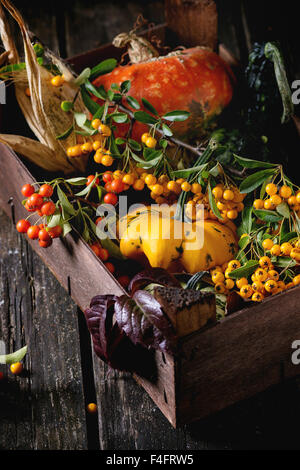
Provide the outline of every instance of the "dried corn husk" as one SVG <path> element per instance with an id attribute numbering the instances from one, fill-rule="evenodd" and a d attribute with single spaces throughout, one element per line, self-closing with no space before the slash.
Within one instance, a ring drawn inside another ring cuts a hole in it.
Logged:
<path id="1" fill-rule="evenodd" d="M 0 0 L 0 32 L 5 49 L 9 53 L 8 58 L 11 64 L 20 63 L 19 56 L 6 18 L 1 4 L 6 8 L 19 25 L 22 36 L 24 48 L 26 69 L 15 71 L 11 73 L 14 83 L 17 100 L 27 122 L 42 146 L 33 144 L 34 141 L 14 136 L 0 135 L 0 140 L 21 153 L 36 164 L 49 171 L 60 170 L 67 174 L 77 170 L 84 171 L 87 158 L 82 157 L 69 160 L 66 154 L 67 148 L 75 143 L 73 134 L 64 140 L 57 140 L 57 136 L 62 134 L 73 125 L 73 114 L 62 111 L 60 105 L 63 100 L 73 101 L 79 89 L 74 83 L 74 76 L 61 59 L 48 53 L 55 64 L 64 75 L 65 81 L 61 88 L 56 88 L 51 85 L 53 74 L 44 67 L 38 64 L 35 52 L 31 43 L 30 36 L 23 19 L 17 9 L 7 0 Z M 75 112 L 88 113 L 79 95 L 75 104 Z M 25 91 L 29 86 L 31 97 L 26 96 Z M 38 159 L 38 148 L 43 149 Z M 19 146 L 26 143 L 26 149 Z M 49 151 L 45 152 L 45 146 Z"/>

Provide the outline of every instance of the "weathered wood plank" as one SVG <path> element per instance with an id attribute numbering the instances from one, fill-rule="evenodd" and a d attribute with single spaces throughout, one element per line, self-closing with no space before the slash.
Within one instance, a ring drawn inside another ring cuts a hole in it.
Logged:
<path id="1" fill-rule="evenodd" d="M 18 235 L 8 218 L 1 211 L 0 222 L 0 337 L 10 352 L 28 343 L 29 351 L 25 361 L 25 372 L 21 377 L 15 378 L 6 367 L 0 366 L 5 372 L 6 377 L 0 384 L 0 449 L 84 449 L 88 448 L 85 418 L 85 401 L 82 380 L 77 311 L 75 304 L 70 301 L 66 293 L 22 237 Z"/>

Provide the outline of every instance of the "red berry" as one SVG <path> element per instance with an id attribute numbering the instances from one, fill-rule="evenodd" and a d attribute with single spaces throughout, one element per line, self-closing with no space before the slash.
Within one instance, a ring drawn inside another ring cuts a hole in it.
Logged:
<path id="1" fill-rule="evenodd" d="M 33 212 L 36 210 L 30 206 L 28 200 L 27 200 L 24 207 L 25 207 L 25 209 L 29 212 Z"/>
<path id="2" fill-rule="evenodd" d="M 27 231 L 27 234 L 29 238 L 35 240 L 33 239 L 38 239 L 39 235 L 40 227 L 36 225 L 33 225 L 29 227 Z"/>
<path id="3" fill-rule="evenodd" d="M 39 231 L 38 238 L 42 241 L 49 241 L 51 237 L 50 236 L 48 232 L 45 228 L 44 228 Z"/>
<path id="4" fill-rule="evenodd" d="M 51 243 L 53 243 L 51 238 L 48 239 L 50 240 L 39 240 L 39 245 L 43 248 L 47 248 L 53 244 Z"/>
<path id="5" fill-rule="evenodd" d="M 29 207 L 33 208 L 32 209 L 36 210 L 40 209 L 43 204 L 43 197 L 37 193 L 33 193 L 29 198 L 27 202 L 28 202 Z"/>
<path id="6" fill-rule="evenodd" d="M 104 187 L 106 190 L 106 191 L 111 192 L 112 190 L 111 183 L 109 182 L 107 182 Z"/>
<path id="7" fill-rule="evenodd" d="M 39 226 L 39 229 L 41 229 L 45 228 L 45 225 L 41 223 L 42 224 L 37 225 Z"/>
<path id="8" fill-rule="evenodd" d="M 116 272 L 115 271 L 115 268 L 113 264 L 111 262 L 107 262 L 106 264 L 105 262 L 105 266 L 108 270 L 109 271 L 112 273 Z"/>
<path id="9" fill-rule="evenodd" d="M 48 232 L 51 238 L 59 238 L 62 234 L 63 230 L 61 226 L 59 225 L 56 226 L 52 228 L 49 228 Z"/>
<path id="10" fill-rule="evenodd" d="M 20 233 L 27 233 L 27 231 L 31 225 L 29 221 L 24 219 L 22 219 L 18 221 L 16 225 L 17 231 Z"/>
<path id="11" fill-rule="evenodd" d="M 90 245 L 90 248 L 93 250 L 97 257 L 99 257 L 100 253 L 100 250 L 101 248 L 98 243 L 93 243 L 95 244 Z"/>
<path id="12" fill-rule="evenodd" d="M 95 177 L 95 175 L 90 175 L 87 177 L 87 181 L 86 186 L 89 186 L 91 184 Z M 99 178 L 96 178 L 94 185 L 99 185 Z"/>
<path id="13" fill-rule="evenodd" d="M 43 184 L 40 188 L 39 190 L 39 194 L 44 197 L 49 198 L 51 197 L 53 193 L 53 189 L 51 185 L 47 184 Z"/>
<path id="14" fill-rule="evenodd" d="M 95 222 L 96 225 L 102 221 L 103 219 L 103 217 L 98 217 Z"/>
<path id="15" fill-rule="evenodd" d="M 112 181 L 111 186 L 111 190 L 116 193 L 120 193 L 120 192 L 124 191 L 124 184 L 121 179 L 116 179 Z"/>
<path id="16" fill-rule="evenodd" d="M 109 253 L 107 249 L 101 248 L 100 247 L 100 251 L 99 255 L 98 255 L 101 260 L 102 261 L 104 262 L 108 260 L 109 256 Z"/>
<path id="17" fill-rule="evenodd" d="M 25 184 L 21 189 L 21 194 L 22 192 L 23 196 L 28 198 L 29 197 L 35 192 L 34 187 L 30 184 Z"/>
<path id="18" fill-rule="evenodd" d="M 3 372 L 0 372 L 0 380 L 3 380 L 4 376 Z"/>
<path id="19" fill-rule="evenodd" d="M 46 216 L 50 216 L 53 215 L 56 209 L 56 208 L 55 204 L 51 201 L 47 201 L 49 202 L 44 203 L 41 208 L 41 213 Z"/>
<path id="20" fill-rule="evenodd" d="M 127 288 L 130 282 L 130 280 L 129 276 L 125 275 L 121 275 L 123 276 L 119 276 L 117 279 L 119 283 L 123 288 Z"/>
<path id="21" fill-rule="evenodd" d="M 103 181 L 106 183 L 112 182 L 113 180 L 113 173 L 111 172 L 105 172 L 102 177 Z"/>
<path id="22" fill-rule="evenodd" d="M 107 193 L 104 197 L 104 202 L 107 204 L 116 205 L 118 201 L 118 196 L 117 198 L 116 194 L 112 193 Z"/>

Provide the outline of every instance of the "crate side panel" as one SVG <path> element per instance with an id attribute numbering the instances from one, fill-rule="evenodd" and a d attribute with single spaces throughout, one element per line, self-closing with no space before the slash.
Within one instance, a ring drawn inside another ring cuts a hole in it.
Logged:
<path id="1" fill-rule="evenodd" d="M 283 379 L 292 377 L 300 374 L 300 366 L 293 365 L 291 360 L 293 340 L 300 339 L 300 288 L 298 287 L 268 299 L 264 303 L 236 313 L 214 327 L 183 340 L 181 360 L 177 363 L 176 384 L 176 399 L 178 411 L 178 420 L 180 424 L 194 421 L 262 391 L 273 385 L 280 383 Z"/>

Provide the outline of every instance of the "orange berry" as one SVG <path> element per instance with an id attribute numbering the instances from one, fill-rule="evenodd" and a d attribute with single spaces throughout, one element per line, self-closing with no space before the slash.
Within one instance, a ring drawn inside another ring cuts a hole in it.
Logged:
<path id="1" fill-rule="evenodd" d="M 27 87 L 25 90 L 25 92 L 26 96 L 30 97 L 31 95 L 30 89 Z"/>
<path id="2" fill-rule="evenodd" d="M 91 142 L 87 142 L 81 145 L 81 150 L 83 154 L 88 154 L 92 152 L 93 148 L 93 146 Z"/>
<path id="3" fill-rule="evenodd" d="M 20 375 L 23 370 L 23 366 L 21 362 L 17 362 L 12 364 L 11 363 L 10 368 L 11 372 L 15 375 Z"/>
<path id="4" fill-rule="evenodd" d="M 228 262 L 228 268 L 232 270 L 234 270 L 240 267 L 241 265 L 240 261 L 235 259 Z"/>
<path id="5" fill-rule="evenodd" d="M 140 179 L 138 179 L 134 182 L 133 187 L 134 189 L 138 191 L 142 191 L 144 189 L 145 185 L 144 181 Z"/>
<path id="6" fill-rule="evenodd" d="M 152 136 L 148 133 L 143 133 L 141 137 L 141 142 L 145 144 L 146 144 L 147 139 Z"/>
<path id="7" fill-rule="evenodd" d="M 94 403 L 89 403 L 87 406 L 87 410 L 89 414 L 93 414 L 97 413 L 97 405 Z"/>
<path id="8" fill-rule="evenodd" d="M 216 292 L 219 292 L 217 293 L 222 294 L 226 292 L 226 287 L 224 283 L 220 282 L 215 284 L 215 288 Z"/>
<path id="9" fill-rule="evenodd" d="M 264 207 L 264 201 L 261 199 L 256 199 L 253 204 L 254 208 L 258 210 L 261 209 L 265 208 Z"/>
<path id="10" fill-rule="evenodd" d="M 298 248 L 293 248 L 290 253 L 290 257 L 293 259 L 298 262 L 300 261 L 300 249 Z"/>
<path id="11" fill-rule="evenodd" d="M 271 250 L 271 249 L 273 246 L 273 241 L 270 239 L 265 239 L 264 241 L 263 239 L 262 245 L 265 251 L 266 250 Z"/>
<path id="12" fill-rule="evenodd" d="M 259 263 L 262 268 L 269 268 L 271 264 L 271 261 L 269 257 L 268 256 L 264 256 L 259 259 Z"/>
<path id="13" fill-rule="evenodd" d="M 268 279 L 274 280 L 277 281 L 279 280 L 279 274 L 276 270 L 272 269 L 268 271 Z"/>
<path id="14" fill-rule="evenodd" d="M 230 279 L 226 279 L 225 281 L 225 284 L 226 288 L 230 290 L 234 288 L 235 285 L 234 280 L 229 278 Z"/>
<path id="15" fill-rule="evenodd" d="M 279 256 L 281 253 L 281 248 L 279 244 L 274 244 L 271 248 L 271 250 L 270 251 L 273 256 Z"/>
<path id="16" fill-rule="evenodd" d="M 288 256 L 289 256 L 293 248 L 293 247 L 290 243 L 286 242 L 281 245 L 281 251 L 283 255 Z"/>
<path id="17" fill-rule="evenodd" d="M 292 191 L 290 187 L 286 185 L 284 185 L 280 188 L 279 192 L 280 196 L 285 199 L 287 199 L 292 195 Z"/>
<path id="18" fill-rule="evenodd" d="M 100 124 L 98 127 L 99 132 L 101 136 L 106 137 L 110 137 L 111 135 L 111 130 L 108 126 L 104 124 Z"/>
<path id="19" fill-rule="evenodd" d="M 267 279 L 268 275 L 267 271 L 266 270 L 262 268 L 258 268 L 255 272 L 255 276 L 257 281 L 259 281 L 263 282 Z"/>
<path id="20" fill-rule="evenodd" d="M 155 138 L 150 136 L 146 139 L 145 144 L 148 148 L 152 148 L 152 149 L 156 147 L 157 141 Z"/>
<path id="21" fill-rule="evenodd" d="M 269 210 L 274 210 L 275 208 L 275 206 L 270 199 L 266 199 L 264 202 L 264 209 Z"/>
<path id="22" fill-rule="evenodd" d="M 236 284 L 239 290 L 240 289 L 243 287 L 248 285 L 248 281 L 247 278 L 243 277 L 241 278 L 236 280 Z"/>
<path id="23" fill-rule="evenodd" d="M 262 292 L 264 288 L 264 284 L 260 281 L 259 280 L 255 280 L 252 284 L 252 288 L 254 292 Z"/>
<path id="24" fill-rule="evenodd" d="M 265 290 L 270 293 L 273 293 L 277 291 L 277 282 L 274 280 L 267 280 L 264 286 Z"/>
<path id="25" fill-rule="evenodd" d="M 157 184 L 156 183 L 157 179 L 154 175 L 150 174 L 148 174 L 145 179 L 145 183 L 149 186 Z"/>
<path id="26" fill-rule="evenodd" d="M 232 190 L 228 189 L 226 189 L 223 194 L 223 199 L 227 201 L 232 201 L 234 198 L 234 192 Z"/>
<path id="27" fill-rule="evenodd" d="M 251 295 L 251 300 L 255 302 L 261 302 L 264 298 L 263 294 L 260 292 L 254 292 L 252 296 Z"/>
<path id="28" fill-rule="evenodd" d="M 269 183 L 266 187 L 266 193 L 270 196 L 275 195 L 277 192 L 277 186 L 273 183 Z"/>
<path id="29" fill-rule="evenodd" d="M 177 181 L 169 181 L 167 185 L 168 190 L 169 190 L 173 192 L 178 195 L 179 193 L 180 195 L 181 190 L 181 186 L 177 183 L 175 182 Z"/>
<path id="30" fill-rule="evenodd" d="M 191 186 L 191 190 L 194 194 L 198 194 L 202 192 L 202 186 L 198 183 L 193 183 Z"/>
<path id="31" fill-rule="evenodd" d="M 212 189 L 212 193 L 216 199 L 221 199 L 223 195 L 223 189 L 219 186 L 217 186 Z"/>
<path id="32" fill-rule="evenodd" d="M 51 80 L 51 84 L 56 87 L 58 87 L 62 86 L 64 82 L 64 78 L 60 75 L 58 75 L 54 77 Z"/>
<path id="33" fill-rule="evenodd" d="M 249 285 L 245 285 L 240 288 L 240 295 L 244 298 L 248 298 L 252 296 L 253 292 L 252 287 L 248 284 Z"/>
<path id="34" fill-rule="evenodd" d="M 289 200 L 287 201 L 289 206 L 293 207 L 297 206 L 297 200 L 296 196 L 291 196 L 287 199 Z"/>
<path id="35" fill-rule="evenodd" d="M 214 273 L 213 271 L 212 277 L 211 275 L 212 280 L 215 284 L 224 282 L 224 280 L 225 278 L 223 273 L 219 271 L 215 271 Z"/>
<path id="36" fill-rule="evenodd" d="M 105 150 L 105 152 L 106 154 L 102 156 L 101 163 L 102 165 L 108 167 L 112 165 L 114 161 L 113 157 L 110 154 L 109 150 Z"/>
<path id="37" fill-rule="evenodd" d="M 99 119 L 94 119 L 93 121 L 92 119 L 91 125 L 94 129 L 98 129 L 101 124 L 101 120 Z"/>
<path id="38" fill-rule="evenodd" d="M 182 183 L 181 186 L 182 191 L 187 192 L 191 190 L 191 184 L 186 181 Z"/>
<path id="39" fill-rule="evenodd" d="M 276 206 L 280 205 L 282 202 L 282 198 L 277 194 L 273 195 L 270 198 L 271 203 L 275 205 Z"/>
<path id="40" fill-rule="evenodd" d="M 236 209 L 232 209 L 232 210 L 227 211 L 227 217 L 231 220 L 233 220 L 237 218 L 238 216 L 238 211 Z"/>
<path id="41" fill-rule="evenodd" d="M 102 142 L 99 140 L 97 140 L 93 142 L 92 146 L 94 151 L 98 151 L 97 150 L 102 148 Z"/>
<path id="42" fill-rule="evenodd" d="M 163 192 L 163 186 L 159 184 L 155 184 L 152 189 L 152 193 L 156 195 L 156 196 L 160 196 Z"/>
<path id="43" fill-rule="evenodd" d="M 293 285 L 295 285 L 295 286 L 300 284 L 300 275 L 298 275 L 294 277 L 293 280 Z M 288 284 L 289 288 L 290 287 L 292 286 Z"/>

